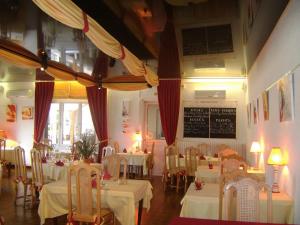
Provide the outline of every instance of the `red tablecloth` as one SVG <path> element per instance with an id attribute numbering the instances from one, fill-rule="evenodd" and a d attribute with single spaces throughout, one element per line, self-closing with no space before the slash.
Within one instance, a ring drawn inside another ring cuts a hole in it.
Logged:
<path id="1" fill-rule="evenodd" d="M 172 219 L 169 225 L 266 225 L 269 223 L 259 223 L 247 222 L 231 221 L 217 220 L 199 219 L 187 218 L 181 217 L 177 217 L 173 219 Z M 275 224 L 278 225 L 280 224 Z"/>

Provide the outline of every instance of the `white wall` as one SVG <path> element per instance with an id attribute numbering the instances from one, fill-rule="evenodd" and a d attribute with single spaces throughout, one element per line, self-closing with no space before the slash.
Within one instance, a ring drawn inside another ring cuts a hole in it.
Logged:
<path id="1" fill-rule="evenodd" d="M 269 95 L 270 113 L 270 121 L 263 121 L 263 116 L 260 116 L 258 124 L 253 124 L 248 131 L 247 143 L 249 147 L 253 140 L 259 140 L 265 145 L 265 162 L 272 146 L 278 146 L 282 148 L 288 156 L 288 165 L 282 169 L 280 185 L 282 189 L 288 192 L 294 200 L 295 208 L 295 212 L 300 212 L 300 174 L 299 176 L 300 166 L 299 161 L 300 157 L 300 153 L 299 149 L 300 143 L 299 129 L 300 125 L 300 107 L 299 103 L 300 93 L 300 69 L 298 68 L 294 74 L 295 113 L 294 121 L 279 123 L 279 106 L 277 85 L 271 87 Z M 300 60 L 300 30 L 299 26 L 300 16 L 300 1 L 291 0 L 281 17 L 271 35 L 253 65 L 249 74 L 249 100 L 252 101 L 258 97 L 262 103 L 261 93 L 273 83 L 279 79 L 298 64 Z M 272 167 L 266 165 L 267 173 L 267 182 L 272 184 Z M 295 215 L 295 224 L 300 224 L 300 213 Z M 259 114 L 263 115 L 261 104 Z"/>
<path id="2" fill-rule="evenodd" d="M 177 141 L 184 143 L 182 146 L 189 144 L 205 142 L 210 143 L 213 141 L 231 144 L 233 142 L 245 144 L 246 140 L 245 129 L 246 131 L 246 115 L 245 98 L 246 92 L 244 82 L 206 82 L 200 81 L 195 83 L 183 83 L 181 90 L 181 105 L 177 133 Z M 135 131 L 142 131 L 144 120 L 144 102 L 157 102 L 157 88 L 153 88 L 141 91 L 135 91 L 129 92 L 108 90 L 108 132 L 111 143 L 116 140 L 119 142 L 121 149 L 125 148 L 128 149 L 133 147 L 135 143 L 134 138 Z M 237 139 L 214 139 L 214 140 L 195 138 L 183 138 L 183 108 L 186 104 L 196 106 L 232 106 L 237 107 Z M 226 100 L 218 101 L 205 100 L 206 104 L 194 98 L 194 90 L 226 90 L 227 96 Z M 155 162 L 153 174 L 161 176 L 164 164 L 164 152 L 165 140 L 156 140 L 154 159 Z M 129 123 L 128 133 L 122 133 L 122 120 L 124 119 L 122 116 L 122 101 L 129 101 L 130 101 Z M 179 150 L 183 153 L 183 148 Z"/>
<path id="3" fill-rule="evenodd" d="M 21 114 L 23 106 L 27 106 L 34 107 L 34 83 L 28 82 L 30 83 L 3 83 L 0 85 L 4 87 L 4 93 L 0 97 L 0 125 L 1 123 L 0 129 L 6 130 L 8 133 L 8 139 L 14 140 L 25 149 L 26 153 L 26 162 L 30 164 L 30 150 L 32 147 L 33 142 L 34 124 L 34 120 L 22 120 L 22 114 Z M 33 96 L 29 98 L 25 97 L 21 97 L 7 98 L 6 95 L 7 90 L 16 90 L 19 89 L 31 89 L 33 92 Z M 6 122 L 6 109 L 8 104 L 16 104 L 17 113 L 16 116 L 16 122 Z"/>

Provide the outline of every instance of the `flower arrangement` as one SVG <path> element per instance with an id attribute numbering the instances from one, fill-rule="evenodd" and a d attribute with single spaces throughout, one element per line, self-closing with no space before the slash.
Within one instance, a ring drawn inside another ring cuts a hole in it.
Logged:
<path id="1" fill-rule="evenodd" d="M 81 157 L 85 159 L 89 159 L 94 152 L 96 151 L 96 147 L 97 145 L 95 142 L 95 135 L 93 134 L 88 133 L 84 133 L 83 135 L 82 133 L 81 139 L 78 143 L 77 148 L 78 146 L 78 152 Z"/>

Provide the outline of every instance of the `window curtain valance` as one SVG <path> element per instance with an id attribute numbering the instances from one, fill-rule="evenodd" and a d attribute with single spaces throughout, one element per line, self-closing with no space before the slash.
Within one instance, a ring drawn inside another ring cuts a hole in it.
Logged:
<path id="1" fill-rule="evenodd" d="M 158 78 L 156 74 L 147 66 L 133 54 L 125 47 L 123 46 L 102 27 L 92 18 L 87 15 L 74 3 L 70 0 L 33 0 L 34 3 L 42 10 L 50 16 L 64 24 L 73 28 L 79 29 L 83 30 L 88 38 L 103 52 L 109 56 L 121 60 L 130 73 L 136 76 L 144 76 L 146 81 L 152 86 L 158 86 Z"/>

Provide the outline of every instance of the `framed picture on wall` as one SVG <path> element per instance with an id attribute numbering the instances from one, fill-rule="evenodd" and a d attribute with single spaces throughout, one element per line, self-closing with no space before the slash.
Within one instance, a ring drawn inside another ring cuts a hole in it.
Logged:
<path id="1" fill-rule="evenodd" d="M 257 106 L 255 101 L 253 104 L 253 120 L 254 124 L 257 124 L 258 119 L 257 110 Z"/>
<path id="2" fill-rule="evenodd" d="M 293 120 L 294 114 L 294 102 L 293 83 L 293 74 L 289 74 L 280 79 L 278 82 L 279 111 L 279 116 L 280 122 L 288 121 Z"/>
<path id="3" fill-rule="evenodd" d="M 269 120 L 269 90 L 265 90 L 262 94 L 263 110 L 264 119 L 265 121 Z"/>
<path id="4" fill-rule="evenodd" d="M 257 117 L 258 122 L 259 120 L 259 96 L 256 101 Z"/>
<path id="5" fill-rule="evenodd" d="M 22 108 L 22 120 L 29 120 L 33 119 L 33 108 L 34 107 L 24 106 Z"/>
<path id="6" fill-rule="evenodd" d="M 122 116 L 124 117 L 128 117 L 129 116 L 130 106 L 130 101 L 128 100 L 124 100 L 122 103 Z"/>
<path id="7" fill-rule="evenodd" d="M 8 106 L 7 104 L 6 115 L 6 121 L 9 122 L 16 122 L 16 105 L 14 104 L 9 104 Z"/>

